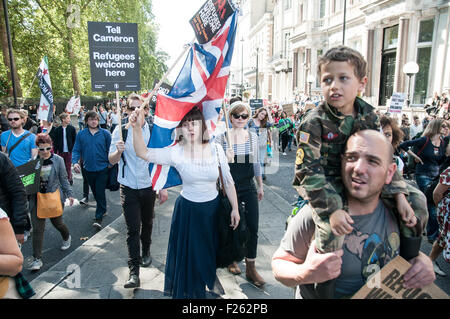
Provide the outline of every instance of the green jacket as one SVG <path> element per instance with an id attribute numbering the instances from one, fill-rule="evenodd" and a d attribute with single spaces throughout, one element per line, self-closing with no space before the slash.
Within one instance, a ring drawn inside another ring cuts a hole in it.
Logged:
<path id="1" fill-rule="evenodd" d="M 335 211 L 343 208 L 344 187 L 341 176 L 341 155 L 344 151 L 347 140 L 354 132 L 364 129 L 380 130 L 379 120 L 373 107 L 360 98 L 356 98 L 354 105 L 357 112 L 356 118 L 344 115 L 325 102 L 321 102 L 319 106 L 307 113 L 300 124 L 297 134 L 298 147 L 296 156 L 294 184 L 300 195 L 308 199 L 318 215 L 322 218 L 326 218 Z M 383 197 L 391 197 L 395 194 L 400 193 L 409 194 L 406 184 L 397 172 L 392 182 L 383 189 Z"/>

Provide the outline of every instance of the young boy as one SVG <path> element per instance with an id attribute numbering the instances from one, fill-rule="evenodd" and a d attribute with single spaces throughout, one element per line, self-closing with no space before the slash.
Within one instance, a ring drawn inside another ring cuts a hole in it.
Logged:
<path id="1" fill-rule="evenodd" d="M 341 159 L 348 137 L 357 130 L 370 129 L 380 130 L 380 124 L 373 107 L 357 97 L 364 89 L 367 82 L 366 71 L 366 62 L 359 52 L 344 46 L 339 46 L 329 50 L 319 60 L 318 71 L 325 100 L 316 108 L 308 113 L 302 121 L 297 134 L 298 146 L 295 167 L 295 176 L 293 185 L 297 187 L 299 195 L 307 199 L 314 212 L 313 217 L 316 225 L 315 238 L 317 250 L 322 253 L 334 251 L 342 248 L 345 235 L 353 232 L 351 216 L 346 212 L 342 197 L 344 190 L 341 175 Z M 382 197 L 386 205 L 391 208 L 396 208 L 401 217 L 400 228 L 400 254 L 407 260 L 417 256 L 420 248 L 421 232 L 428 218 L 425 196 L 417 189 L 408 184 L 396 173 L 391 184 L 385 185 Z M 332 298 L 333 290 L 332 282 L 317 285 L 317 289 L 325 294 L 324 298 Z M 420 223 L 418 223 L 414 213 L 419 217 Z"/>

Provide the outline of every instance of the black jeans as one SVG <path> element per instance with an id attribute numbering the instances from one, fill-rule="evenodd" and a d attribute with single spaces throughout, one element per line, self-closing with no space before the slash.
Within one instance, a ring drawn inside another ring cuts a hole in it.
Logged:
<path id="1" fill-rule="evenodd" d="M 106 212 L 107 207 L 105 190 L 106 190 L 107 181 L 108 177 L 108 168 L 104 168 L 106 169 L 100 171 L 92 172 L 85 170 L 85 174 L 88 180 L 89 185 L 91 189 L 97 204 L 96 206 L 95 219 L 101 220 Z"/>
<path id="2" fill-rule="evenodd" d="M 289 135 L 287 132 L 280 135 L 280 136 L 282 144 L 282 152 L 285 152 L 287 146 L 288 146 L 289 139 Z"/>
<path id="3" fill-rule="evenodd" d="M 259 204 L 257 196 L 257 192 L 254 186 L 252 187 L 246 187 L 243 189 L 236 189 L 237 192 L 238 202 L 245 202 L 245 206 L 247 211 L 246 218 L 247 225 L 249 233 L 248 249 L 246 258 L 252 259 L 256 258 L 257 254 L 258 233 L 259 219 Z"/>
<path id="4" fill-rule="evenodd" d="M 140 254 L 140 245 L 142 242 L 142 250 L 143 254 L 148 254 L 150 250 L 152 229 L 153 228 L 154 208 L 156 194 L 151 187 L 143 189 L 133 189 L 121 184 L 120 189 L 121 203 L 127 227 L 127 231 L 128 265 L 130 270 L 139 276 Z"/>

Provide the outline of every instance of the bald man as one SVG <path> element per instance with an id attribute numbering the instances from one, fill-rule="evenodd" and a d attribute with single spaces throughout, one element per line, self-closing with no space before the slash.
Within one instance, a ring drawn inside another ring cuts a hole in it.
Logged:
<path id="1" fill-rule="evenodd" d="M 320 254 L 316 252 L 314 238 L 315 227 L 310 206 L 304 206 L 291 221 L 278 249 L 272 258 L 272 267 L 275 278 L 286 286 L 296 287 L 296 298 L 312 299 L 323 298 L 315 288 L 315 284 L 325 282 L 332 279 L 336 279 L 334 298 L 350 298 L 362 287 L 373 272 L 380 269 L 400 253 L 400 236 L 398 222 L 394 214 L 383 202 L 380 197 L 384 185 L 389 184 L 396 169 L 396 165 L 392 160 L 393 150 L 391 145 L 380 132 L 373 130 L 364 130 L 356 133 L 349 138 L 342 159 L 341 172 L 346 193 L 346 201 L 344 209 L 348 213 L 346 217 L 348 224 L 342 231 L 346 233 L 342 249 L 330 253 Z M 421 251 L 418 256 L 408 261 L 413 265 L 405 275 L 403 285 L 407 288 L 416 288 L 423 287 L 433 282 L 435 277 L 431 260 Z"/>

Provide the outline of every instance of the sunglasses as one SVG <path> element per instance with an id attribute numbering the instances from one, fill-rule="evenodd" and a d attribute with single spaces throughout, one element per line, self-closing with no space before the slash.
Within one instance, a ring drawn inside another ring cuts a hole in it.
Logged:
<path id="1" fill-rule="evenodd" d="M 15 117 L 17 118 L 8 118 L 8 121 L 16 121 L 20 120 L 20 117 Z"/>
<path id="2" fill-rule="evenodd" d="M 51 147 L 46 147 L 48 148 L 38 148 L 39 151 L 50 151 L 51 149 Z"/>
<path id="3" fill-rule="evenodd" d="M 232 116 L 234 119 L 238 119 L 240 118 L 244 119 L 244 120 L 248 118 L 250 116 L 247 114 L 232 114 Z"/>

